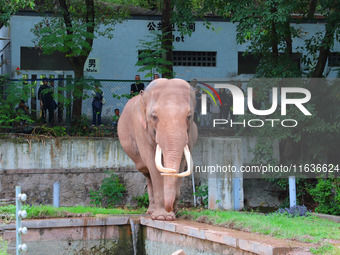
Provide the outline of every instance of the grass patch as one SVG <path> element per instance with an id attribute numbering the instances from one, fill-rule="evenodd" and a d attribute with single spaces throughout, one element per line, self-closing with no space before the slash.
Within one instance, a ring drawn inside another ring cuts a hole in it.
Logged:
<path id="1" fill-rule="evenodd" d="M 196 210 L 195 210 L 182 210 L 179 212 L 179 216 L 187 219 L 191 219 L 199 222 L 203 222 L 249 232 L 262 234 L 284 239 L 296 240 L 297 241 L 315 243 L 319 243 L 324 239 L 340 239 L 340 224 L 324 219 L 319 218 L 315 216 L 303 217 L 288 217 L 287 215 L 277 214 L 272 214 L 266 215 L 262 214 L 241 212 L 229 211 Z"/>
<path id="2" fill-rule="evenodd" d="M 135 209 L 112 208 L 106 209 L 108 208 L 90 207 L 79 206 L 73 207 L 62 207 L 56 208 L 52 206 L 32 206 L 24 205 L 22 208 L 27 211 L 27 219 L 57 218 L 71 217 L 94 216 L 98 214 L 112 214 L 116 215 L 137 214 L 143 214 L 147 211 L 145 208 Z M 9 218 L 15 219 L 15 205 L 4 206 L 0 207 L 0 214 L 4 218 L 11 219 Z"/>
<path id="3" fill-rule="evenodd" d="M 9 254 L 7 252 L 8 246 L 7 241 L 3 240 L 1 236 L 0 239 L 0 255 L 5 255 Z"/>
<path id="4" fill-rule="evenodd" d="M 340 248 L 332 245 L 328 243 L 322 245 L 317 248 L 311 248 L 310 251 L 313 254 L 334 255 L 339 255 L 340 253 Z"/>

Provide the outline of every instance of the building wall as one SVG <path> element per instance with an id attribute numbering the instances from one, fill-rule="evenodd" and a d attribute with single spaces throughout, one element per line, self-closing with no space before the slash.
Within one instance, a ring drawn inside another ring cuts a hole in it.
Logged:
<path id="1" fill-rule="evenodd" d="M 226 21 L 212 21 L 215 31 L 211 29 L 207 29 L 203 21 L 195 21 L 195 30 L 190 37 L 187 35 L 181 38 L 179 32 L 175 31 L 174 36 L 180 40 L 174 42 L 174 50 L 181 51 L 217 51 L 217 63 L 216 67 L 193 67 L 175 66 L 174 69 L 177 77 L 189 80 L 196 78 L 204 80 L 224 79 L 237 76 L 238 67 L 238 51 L 245 51 L 247 45 L 238 45 L 236 42 L 236 25 Z M 133 18 L 116 25 L 113 34 L 113 39 L 99 37 L 95 39 L 90 58 L 97 58 L 100 62 L 100 68 L 98 73 L 87 73 L 97 79 L 133 79 L 139 67 L 135 65 L 137 61 L 137 53 L 140 48 L 140 40 L 148 40 L 150 34 L 149 27 L 150 23 L 159 24 L 157 17 L 146 17 Z M 34 37 L 31 31 L 32 27 L 43 18 L 36 16 L 13 16 L 10 23 L 11 29 L 12 58 L 11 65 L 12 77 L 17 78 L 21 76 L 13 73 L 17 67 L 20 67 L 20 46 L 33 47 L 34 45 L 32 41 Z M 299 29 L 302 38 L 307 38 L 319 31 L 324 31 L 324 23 L 304 23 L 293 25 Z M 22 70 L 22 74 L 52 74 L 56 75 L 67 74 L 72 74 L 72 72 L 65 72 L 61 71 L 51 72 L 47 70 L 36 71 Z M 293 43 L 294 50 L 298 47 L 304 46 L 303 40 L 294 38 Z M 336 43 L 332 51 L 340 51 L 340 44 Z M 146 73 L 141 73 L 142 80 Z"/>
<path id="2" fill-rule="evenodd" d="M 10 56 L 11 52 L 10 35 L 10 31 L 8 27 L 2 27 L 0 30 L 0 75 L 3 75 L 11 72 L 9 68 L 10 66 L 10 61 L 11 57 Z"/>

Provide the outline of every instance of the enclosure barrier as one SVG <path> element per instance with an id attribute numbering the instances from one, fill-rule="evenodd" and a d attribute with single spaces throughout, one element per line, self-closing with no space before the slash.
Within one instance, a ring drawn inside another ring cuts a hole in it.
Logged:
<path id="1" fill-rule="evenodd" d="M 22 210 L 22 203 L 26 201 L 27 199 L 27 195 L 23 193 L 21 193 L 21 188 L 20 186 L 16 186 L 16 255 L 19 255 L 27 251 L 27 246 L 24 242 L 22 245 L 22 241 L 21 239 L 22 235 L 28 234 L 27 233 L 27 229 L 26 227 L 22 227 L 22 223 L 21 220 L 27 217 L 27 213 L 26 210 Z"/>

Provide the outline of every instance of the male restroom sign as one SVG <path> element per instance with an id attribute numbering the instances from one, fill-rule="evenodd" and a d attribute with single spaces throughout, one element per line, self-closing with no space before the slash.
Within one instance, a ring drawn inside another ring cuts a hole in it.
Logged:
<path id="1" fill-rule="evenodd" d="M 100 71 L 100 59 L 98 58 L 88 58 L 85 63 L 84 70 L 85 72 L 92 73 L 99 73 Z"/>

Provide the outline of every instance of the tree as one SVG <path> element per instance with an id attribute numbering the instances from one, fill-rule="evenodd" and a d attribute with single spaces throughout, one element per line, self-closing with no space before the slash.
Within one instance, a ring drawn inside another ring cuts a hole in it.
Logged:
<path id="1" fill-rule="evenodd" d="M 148 8 L 152 10 L 157 10 L 161 12 L 161 33 L 158 40 L 157 39 L 158 44 L 153 44 L 154 49 L 148 47 L 148 52 L 145 52 L 145 57 L 149 57 L 149 62 L 150 66 L 153 66 L 155 61 L 151 59 L 155 56 L 159 56 L 163 59 L 158 63 L 162 66 L 158 68 L 163 71 L 162 77 L 167 78 L 172 78 L 174 75 L 172 60 L 173 54 L 173 27 L 178 27 L 180 30 L 181 36 L 186 35 L 191 35 L 190 25 L 199 17 L 203 17 L 206 12 L 217 7 L 219 2 L 215 0 L 205 1 L 189 0 L 185 1 L 179 0 L 163 0 L 154 2 L 150 1 L 144 7 Z M 139 61 L 136 65 L 141 65 L 147 63 L 147 59 L 144 61 Z M 142 44 L 145 44 L 144 40 Z M 160 53 L 162 55 L 156 55 Z"/>
<path id="2" fill-rule="evenodd" d="M 237 43 L 249 43 L 248 53 L 255 54 L 261 58 L 260 64 L 257 69 L 255 76 L 262 78 L 280 78 L 303 77 L 299 66 L 295 64 L 292 55 L 292 42 L 294 38 L 300 37 L 301 32 L 291 25 L 292 18 L 307 19 L 314 18 L 316 13 L 323 14 L 325 23 L 324 31 L 315 34 L 305 41 L 305 46 L 296 50 L 301 51 L 303 64 L 308 68 L 307 77 L 318 78 L 323 76 L 327 59 L 331 48 L 334 44 L 335 40 L 339 40 L 340 26 L 340 2 L 331 0 L 294 1 L 290 0 L 260 0 L 254 1 L 250 0 L 240 1 L 227 1 L 225 15 L 230 18 L 232 22 L 238 22 L 237 29 Z M 340 124 L 338 102 L 334 95 L 336 91 L 336 86 L 329 86 L 326 81 L 318 79 L 311 79 L 305 86 L 310 90 L 313 96 L 310 103 L 313 117 L 309 118 L 302 117 L 291 109 L 287 115 L 294 119 L 299 119 L 299 127 L 290 130 L 284 129 L 264 129 L 257 132 L 258 137 L 274 137 L 286 142 L 291 139 L 294 148 L 300 143 L 298 155 L 306 158 L 299 160 L 313 160 L 318 161 L 326 155 L 330 156 L 340 138 L 338 128 Z M 268 90 L 274 85 L 270 83 L 253 84 L 257 92 L 257 99 L 262 102 L 269 102 Z M 288 84 L 275 84 L 280 86 Z M 270 116 L 273 118 L 281 116 Z"/>
<path id="3" fill-rule="evenodd" d="M 230 18 L 232 22 L 237 23 L 237 39 L 238 43 L 249 43 L 248 52 L 261 57 L 261 63 L 258 70 L 257 75 L 263 77 L 297 77 L 302 76 L 297 67 L 293 62 L 292 53 L 292 42 L 294 37 L 299 38 L 299 32 L 290 24 L 295 15 L 295 21 L 306 19 L 313 19 L 316 13 L 323 15 L 325 20 L 325 32 L 319 33 L 307 40 L 304 49 L 308 51 L 308 54 L 303 56 L 304 65 L 312 67 L 308 70 L 310 77 L 322 77 L 329 52 L 334 43 L 334 38 L 339 41 L 340 2 L 335 0 L 318 0 L 304 1 L 282 0 L 260 0 L 254 1 L 250 0 L 240 1 L 234 0 L 232 1 L 225 1 L 226 7 L 224 15 Z M 312 59 L 311 56 L 318 56 Z"/>
<path id="4" fill-rule="evenodd" d="M 10 20 L 10 17 L 20 9 L 24 8 L 29 7 L 32 9 L 33 9 L 35 5 L 33 0 L 2 0 L 0 3 L 0 29 L 3 25 L 7 25 L 9 20 Z"/>
<path id="5" fill-rule="evenodd" d="M 53 10 L 53 16 L 44 18 L 40 23 L 36 24 L 32 30 L 36 37 L 35 42 L 36 46 L 40 48 L 44 54 L 51 54 L 56 51 L 62 52 L 71 64 L 73 68 L 75 76 L 75 81 L 73 89 L 73 100 L 72 116 L 75 121 L 81 116 L 82 104 L 82 99 L 84 87 L 84 82 L 82 81 L 84 77 L 84 68 L 85 62 L 89 55 L 92 49 L 94 39 L 98 36 L 103 36 L 112 37 L 113 26 L 118 22 L 122 22 L 124 18 L 128 16 L 128 9 L 118 1 L 114 4 L 109 2 L 102 2 L 91 0 L 57 0 L 55 5 L 55 1 L 46 1 L 38 10 L 45 12 Z M 100 30 L 100 25 L 105 25 L 105 31 Z"/>

